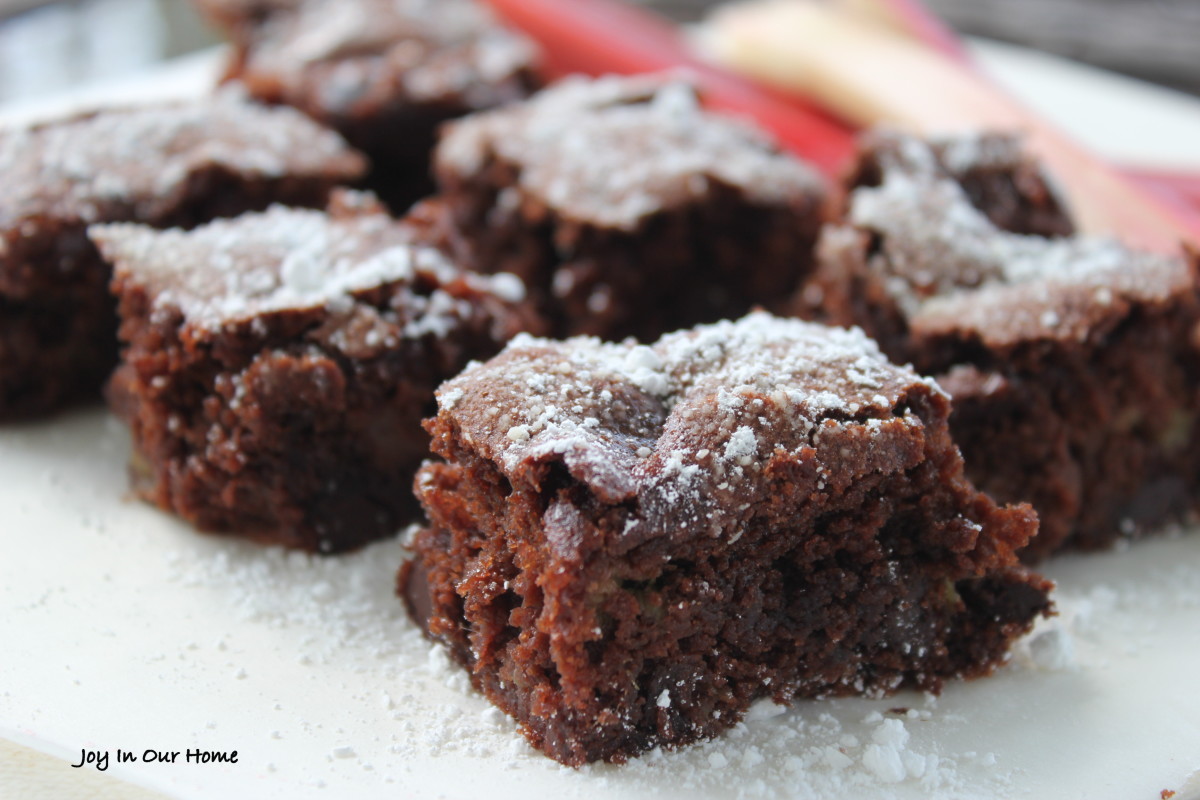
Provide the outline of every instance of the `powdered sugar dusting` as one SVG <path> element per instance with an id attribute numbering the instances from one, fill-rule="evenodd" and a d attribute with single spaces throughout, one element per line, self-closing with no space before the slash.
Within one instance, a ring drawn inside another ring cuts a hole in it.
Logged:
<path id="1" fill-rule="evenodd" d="M 914 387 L 927 392 L 929 387 L 910 371 L 891 365 L 861 331 L 836 329 L 756 313 L 736 322 L 723 322 L 667 336 L 652 345 L 606 343 L 586 337 L 559 343 L 521 335 L 494 361 L 473 367 L 440 389 L 442 413 L 468 419 L 474 442 L 511 470 L 524 460 L 559 456 L 597 489 L 613 497 L 639 495 L 641 503 L 684 527 L 705 525 L 706 506 L 718 495 L 743 492 L 746 503 L 753 501 L 754 480 L 777 450 L 790 454 L 809 447 L 831 447 L 842 424 L 859 425 L 882 442 L 913 423 L 901 398 Z"/>
<path id="2" fill-rule="evenodd" d="M 91 234 L 107 258 L 115 263 L 118 277 L 145 287 L 152 298 L 154 312 L 178 308 L 193 329 L 215 331 L 225 325 L 287 310 L 325 308 L 338 315 L 351 312 L 356 294 L 390 284 L 412 284 L 420 274 L 429 278 L 435 288 L 426 296 L 409 293 L 403 332 L 410 339 L 429 334 L 445 337 L 470 311 L 469 304 L 436 287 L 460 280 L 486 293 L 497 279 L 463 274 L 434 249 L 414 243 L 412 232 L 380 211 L 365 210 L 352 216 L 335 218 L 324 212 L 275 206 L 262 213 L 214 222 L 191 231 L 174 230 L 158 231 L 142 226 L 123 224 L 92 227 Z M 517 295 L 507 275 L 497 296 Z"/>
<path id="3" fill-rule="evenodd" d="M 353 107 L 372 86 L 374 91 L 389 90 L 412 102 L 460 102 L 468 108 L 485 108 L 510 97 L 512 90 L 502 84 L 514 82 L 536 62 L 536 50 L 526 38 L 502 28 L 487 8 L 470 0 L 305 0 L 268 16 L 259 27 L 248 54 L 246 70 L 254 75 L 267 75 L 284 86 L 286 91 L 302 96 L 306 107 L 317 105 L 331 113 L 354 113 Z M 338 64 L 320 92 L 313 92 L 305 71 L 315 64 Z"/>
<path id="4" fill-rule="evenodd" d="M 705 195 L 713 182 L 737 188 L 753 201 L 767 205 L 805 201 L 820 190 L 820 180 L 807 166 L 774 148 L 765 135 L 735 120 L 702 112 L 693 89 L 684 84 L 653 79 L 609 77 L 597 80 L 569 78 L 522 105 L 477 116 L 452 126 L 439 148 L 437 158 L 440 168 L 463 174 L 475 174 L 494 156 L 517 166 L 521 190 L 550 205 L 561 214 L 598 225 L 632 229 L 651 214 Z"/>
<path id="5" fill-rule="evenodd" d="M 751 463 L 758 450 L 758 442 L 753 430 L 747 426 L 742 426 L 729 438 L 724 451 L 724 456 L 727 460 L 734 461 L 741 465 L 746 466 Z"/>
<path id="6" fill-rule="evenodd" d="M 964 133 L 950 138 L 935 140 L 931 143 L 936 150 L 941 164 L 959 180 L 974 171 L 981 170 L 1011 171 L 1029 163 L 1023 150 L 1021 141 L 1018 137 L 994 132 Z"/>
<path id="7" fill-rule="evenodd" d="M 1112 240 L 1086 237 L 1051 239 L 1001 231 L 971 203 L 961 185 L 941 168 L 930 144 L 897 134 L 891 138 L 896 147 L 884 154 L 883 184 L 854 191 L 848 221 L 881 236 L 881 250 L 869 261 L 905 313 L 914 320 L 926 319 L 930 324 L 973 324 L 982 330 L 1055 331 L 1071 336 L 1084 335 L 1086 308 L 1111 305 L 1114 295 L 1154 299 L 1187 282 L 1187 269 L 1181 259 L 1133 251 Z M 965 171 L 970 159 L 980 157 L 971 139 L 964 143 L 943 145 L 944 157 Z"/>
<path id="8" fill-rule="evenodd" d="M 0 173 L 5 179 L 6 191 L 0 201 L 0 223 L 10 225 L 23 218 L 46 214 L 86 222 L 154 218 L 183 201 L 188 180 L 204 169 L 222 169 L 245 179 L 324 177 L 349 181 L 359 176 L 365 165 L 335 133 L 322 128 L 292 109 L 255 106 L 230 89 L 211 98 L 185 103 L 106 111 L 59 122 L 7 130 L 0 134 Z"/>
<path id="9" fill-rule="evenodd" d="M 206 795 L 252 792 L 265 797 L 436 795 L 511 798 L 535 795 L 586 800 L 733 798 L 854 798 L 858 800 L 977 800 L 1086 796 L 1157 797 L 1163 788 L 1194 796 L 1196 693 L 1182 690 L 1194 674 L 1200 606 L 1200 531 L 1137 541 L 1121 552 L 1059 557 L 1046 566 L 1058 583 L 1059 616 L 1035 630 L 1033 642 L 1056 625 L 1071 651 L 1056 667 L 1027 660 L 1021 648 L 1011 664 L 989 680 L 954 683 L 937 699 L 907 692 L 885 700 L 835 699 L 796 702 L 790 709 L 763 700 L 719 739 L 672 752 L 654 751 L 625 764 L 566 769 L 531 749 L 512 721 L 468 688 L 468 673 L 418 633 L 394 594 L 394 571 L 403 556 L 394 542 L 381 542 L 357 553 L 319 558 L 197 533 L 122 496 L 125 428 L 100 411 L 65 416 L 50 425 L 9 426 L 0 432 L 0 457 L 6 530 L 38 530 L 44 535 L 12 538 L 16 557 L 0 561 L 5 642 L 11 653 L 42 653 L 55 642 L 64 643 L 55 669 L 35 657 L 4 660 L 8 683 L 0 693 L 5 718 L 37 720 L 39 740 L 78 754 L 80 730 L 111 747 L 143 724 L 172 740 L 163 747 L 239 748 L 238 782 L 196 783 Z M 926 760 L 925 775 L 885 784 L 863 765 L 864 752 L 883 722 L 895 718 L 908 732 L 901 761 Z M 135 777 L 153 781 L 163 765 L 149 764 Z M 335 747 L 352 747 L 354 758 L 327 758 Z M 1118 774 L 1105 768 L 1115 757 L 1124 767 Z"/>
<path id="10" fill-rule="evenodd" d="M 857 699 L 798 702 L 792 709 L 763 699 L 718 739 L 670 752 L 656 749 L 623 765 L 595 764 L 566 770 L 530 748 L 512 721 L 473 692 L 466 672 L 451 661 L 443 648 L 423 639 L 394 597 L 392 568 L 401 554 L 395 543 L 377 543 L 362 552 L 332 559 L 232 542 L 203 540 L 166 555 L 166 577 L 175 588 L 227 618 L 240 637 L 182 644 L 192 660 L 199 651 L 218 650 L 228 662 L 237 664 L 248 632 L 257 640 L 300 643 L 288 656 L 295 681 L 353 677 L 353 686 L 330 686 L 345 720 L 335 727 L 324 713 L 269 699 L 282 696 L 250 670 L 247 680 L 260 682 L 264 698 L 262 738 L 292 748 L 314 746 L 327 757 L 316 771 L 333 780 L 349 764 L 361 774 L 362 762 L 376 765 L 378 781 L 407 774 L 405 764 L 433 774 L 452 763 L 553 786 L 562 797 L 617 797 L 650 790 L 667 798 L 693 796 L 760 798 L 795 796 L 929 797 L 982 798 L 1001 796 L 1012 788 L 1011 766 L 997 755 L 929 738 L 928 729 L 953 727 L 955 714 L 941 710 L 942 699 L 908 692 L 884 701 Z M 652 700 L 661 709 L 675 702 L 667 689 Z M 263 745 L 251 740 L 246 757 L 262 752 Z"/>

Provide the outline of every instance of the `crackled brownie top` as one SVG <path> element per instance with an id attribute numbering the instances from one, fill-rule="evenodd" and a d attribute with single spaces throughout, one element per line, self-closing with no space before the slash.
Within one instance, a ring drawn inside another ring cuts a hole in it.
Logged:
<path id="1" fill-rule="evenodd" d="M 284 95 L 312 90 L 306 102 L 332 114 L 350 114 L 358 102 L 374 103 L 362 87 L 378 84 L 380 89 L 415 102 L 453 102 L 469 108 L 489 107 L 498 103 L 497 87 L 530 70 L 538 58 L 530 41 L 501 27 L 490 11 L 472 0 L 294 0 L 288 3 L 241 2 L 245 16 L 261 18 L 244 59 L 244 71 L 256 76 L 273 76 L 280 84 Z M 236 4 L 208 1 L 212 14 L 238 33 Z M 320 86 L 306 87 L 305 69 L 323 63 L 340 64 Z"/>
<path id="2" fill-rule="evenodd" d="M 205 169 L 223 170 L 246 179 L 280 179 L 288 177 L 323 177 L 337 182 L 359 178 L 366 164 L 339 136 L 292 110 L 254 105 L 228 90 L 208 99 L 185 103 L 102 111 L 66 120 L 0 131 L 0 180 L 5 188 L 0 197 L 0 226 L 8 227 L 23 219 L 43 216 L 90 222 L 119 217 L 152 220 L 181 204 L 191 178 Z"/>
<path id="3" fill-rule="evenodd" d="M 804 164 L 778 150 L 764 134 L 736 120 L 704 112 L 693 89 L 684 84 L 657 79 L 608 77 L 597 80 L 570 77 L 524 103 L 462 120 L 450 126 L 435 156 L 438 170 L 471 177 L 497 158 L 518 168 L 520 190 L 543 201 L 559 214 L 599 226 L 633 229 L 646 216 L 707 196 L 713 182 L 736 188 L 751 200 L 764 204 L 779 204 L 820 193 L 822 185 L 818 176 Z"/>
<path id="4" fill-rule="evenodd" d="M 970 202 L 960 183 L 940 166 L 932 147 L 916 138 L 902 137 L 900 145 L 881 155 L 882 175 L 879 185 L 859 188 L 851 195 L 847 217 L 853 227 L 828 230 L 829 243 L 851 242 L 864 230 L 873 236 L 867 267 L 880 278 L 914 330 L 927 335 L 968 331 L 992 346 L 1005 346 L 1032 339 L 1085 339 L 1099 322 L 1113 317 L 1114 307 L 1160 302 L 1196 285 L 1193 269 L 1184 259 L 1133 251 L 1112 240 L 1084 237 L 1057 239 L 1009 233 L 1000 229 Z"/>
<path id="5" fill-rule="evenodd" d="M 273 207 L 262 213 L 214 222 L 192 231 L 173 230 L 159 231 L 135 224 L 97 225 L 89 230 L 105 257 L 115 264 L 117 280 L 131 282 L 143 288 L 152 301 L 151 312 L 176 308 L 194 337 L 207 338 L 228 326 L 283 312 L 324 309 L 335 315 L 351 313 L 356 295 L 382 286 L 423 283 L 434 286 L 434 291 L 402 293 L 404 307 L 391 306 L 406 321 L 401 333 L 408 338 L 451 331 L 455 319 L 470 315 L 460 304 L 467 302 L 435 288 L 458 284 L 512 303 L 520 300 L 525 289 L 518 279 L 508 275 L 488 277 L 464 274 L 435 250 L 414 243 L 413 231 L 389 217 L 370 196 L 343 192 L 329 212 Z"/>
<path id="6" fill-rule="evenodd" d="M 905 434 L 923 424 L 904 404 L 915 394 L 940 393 L 935 384 L 889 362 L 861 331 L 838 329 L 756 313 L 736 322 L 728 321 L 666 336 L 654 345 L 612 344 L 581 336 L 561 343 L 519 335 L 501 355 L 483 365 L 474 365 L 439 389 L 440 416 L 462 429 L 473 448 L 512 475 L 538 463 L 558 458 L 604 502 L 622 502 L 637 495 L 646 519 L 660 518 L 681 529 L 727 524 L 728 520 L 706 514 L 753 500 L 757 482 L 773 454 L 813 447 L 821 450 L 828 473 L 811 476 L 814 492 L 876 470 L 891 471 L 921 457 Z"/>

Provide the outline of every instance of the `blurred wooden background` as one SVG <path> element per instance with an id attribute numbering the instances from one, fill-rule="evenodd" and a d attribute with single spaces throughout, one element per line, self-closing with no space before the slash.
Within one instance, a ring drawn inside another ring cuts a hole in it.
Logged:
<path id="1" fill-rule="evenodd" d="M 83 82 L 127 74 L 161 60 L 211 44 L 216 40 L 194 13 L 189 0 L 0 0 L 0 100 L 40 95 Z M 1200 0 L 925 0 L 930 7 L 960 31 L 1035 47 L 1200 94 Z M 717 0 L 639 0 L 683 22 L 699 19 Z"/>

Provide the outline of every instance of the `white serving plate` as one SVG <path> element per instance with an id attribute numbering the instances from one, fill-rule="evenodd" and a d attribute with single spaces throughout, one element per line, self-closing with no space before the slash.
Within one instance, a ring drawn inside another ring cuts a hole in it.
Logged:
<path id="1" fill-rule="evenodd" d="M 84 749 L 110 751 L 106 780 L 86 785 L 107 797 L 147 796 L 131 784 L 171 798 L 589 798 L 1020 798 L 1151 800 L 1172 789 L 1177 800 L 1200 799 L 1200 536 L 1184 534 L 1145 541 L 1111 554 L 1061 557 L 1045 567 L 1058 584 L 1061 615 L 1021 645 L 1011 664 L 989 680 L 950 685 L 940 699 L 907 693 L 884 701 L 850 700 L 799 703 L 789 711 L 762 705 L 726 737 L 674 753 L 655 753 L 623 767 L 563 768 L 536 753 L 412 627 L 393 595 L 393 575 L 402 555 L 396 543 L 382 543 L 348 557 L 317 559 L 203 535 L 126 496 L 127 435 L 105 412 L 95 409 L 36 424 L 0 428 L 0 716 L 0 762 L 27 747 L 52 755 L 18 778 L 0 768 L 0 797 L 28 797 L 94 767 L 71 771 Z M 997 77 L 1100 151 L 1132 163 L 1200 169 L 1200 102 L 1007 46 L 979 45 L 980 58 Z M 209 53 L 138 80 L 2 112 L 10 120 L 105 97 L 123 99 L 202 92 L 216 70 Z M 190 748 L 238 752 L 237 764 L 185 763 Z M 146 749 L 181 753 L 176 763 L 144 763 Z M 115 764 L 117 748 L 138 755 L 137 763 Z"/>

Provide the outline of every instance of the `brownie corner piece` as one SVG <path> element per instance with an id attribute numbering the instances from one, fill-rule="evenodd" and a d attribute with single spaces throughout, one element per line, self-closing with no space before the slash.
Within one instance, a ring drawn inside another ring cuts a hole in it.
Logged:
<path id="1" fill-rule="evenodd" d="M 705 111 L 691 85 L 664 77 L 609 77 L 597 79 L 569 78 L 518 104 L 465 118 L 447 126 L 434 157 L 439 196 L 448 211 L 456 256 L 479 271 L 503 270 L 521 276 L 546 308 L 559 335 L 589 334 L 617 340 L 629 335 L 651 341 L 672 330 L 743 315 L 757 305 L 772 306 L 794 289 L 809 267 L 825 200 L 824 182 L 811 167 L 777 148 L 767 135 L 741 121 Z"/>
<path id="2" fill-rule="evenodd" d="M 868 156 L 878 174 L 851 190 L 845 219 L 826 228 L 818 248 L 818 264 L 801 295 L 820 320 L 867 329 L 890 357 L 935 378 L 953 397 L 952 431 L 975 484 L 1002 502 L 1031 502 L 1038 513 L 1042 530 L 1024 554 L 1031 561 L 1066 548 L 1096 549 L 1193 514 L 1200 509 L 1200 287 L 1196 256 L 1139 252 L 1105 238 L 1053 235 L 1012 229 L 997 222 L 1022 216 L 979 200 L 964 176 L 971 170 L 946 168 L 944 152 L 955 147 L 890 133 Z M 958 149 L 979 153 L 968 141 Z"/>
<path id="3" fill-rule="evenodd" d="M 1037 530 L 1029 506 L 1001 508 L 967 482 L 948 428 L 949 401 L 937 385 L 887 361 L 864 334 L 760 314 L 665 336 L 654 345 L 608 344 L 587 337 L 558 342 L 521 336 L 490 362 L 470 368 L 438 389 L 439 414 L 427 423 L 439 461 L 427 463 L 418 474 L 417 491 L 430 522 L 413 539 L 414 558 L 401 570 L 400 585 L 411 614 L 468 670 L 477 689 L 514 718 L 537 749 L 566 764 L 622 760 L 657 746 L 680 746 L 733 726 L 754 700 L 888 693 L 905 686 L 937 691 L 947 679 L 984 675 L 1003 661 L 1011 643 L 1051 608 L 1048 583 L 1019 565 L 1016 553 Z"/>
<path id="4" fill-rule="evenodd" d="M 466 275 L 384 213 L 380 204 L 356 193 L 340 193 L 326 212 L 278 207 L 185 231 L 118 225 L 93 227 L 92 237 L 115 266 L 114 291 L 119 298 L 123 360 L 110 386 L 111 407 L 131 426 L 134 450 L 131 473 L 140 496 L 203 529 L 324 553 L 347 550 L 396 533 L 417 511 L 411 491 L 412 475 L 429 448 L 420 420 L 432 410 L 434 388 L 474 358 L 487 358 L 517 331 L 537 324 L 525 308 L 519 281 Z"/>
<path id="5" fill-rule="evenodd" d="M 50 122 L 10 128 L 0 132 L 0 174 L 6 189 L 0 200 L 0 419 L 38 415 L 95 396 L 117 360 L 116 318 L 108 287 L 111 270 L 87 239 L 86 226 L 103 222 L 138 222 L 157 227 L 190 225 L 279 202 L 297 205 L 323 205 L 333 186 L 359 178 L 365 163 L 341 138 L 294 111 L 259 107 L 228 91 L 215 97 L 191 102 L 104 110 Z"/>

